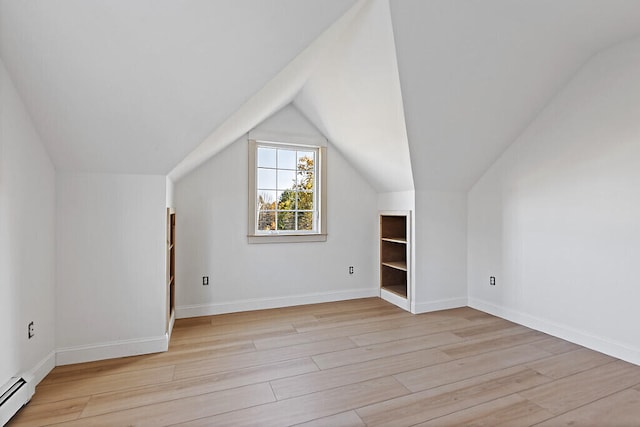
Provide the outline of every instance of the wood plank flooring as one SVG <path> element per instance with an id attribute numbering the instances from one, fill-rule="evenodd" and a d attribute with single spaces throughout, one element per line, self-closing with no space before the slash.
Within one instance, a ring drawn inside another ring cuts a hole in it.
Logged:
<path id="1" fill-rule="evenodd" d="M 31 402 L 10 422 L 8 426 L 290 426 L 571 426 L 640 426 L 640 367 L 466 307 L 414 316 L 377 298 L 177 320 L 168 352 L 164 353 L 57 367 L 40 383 Z"/>

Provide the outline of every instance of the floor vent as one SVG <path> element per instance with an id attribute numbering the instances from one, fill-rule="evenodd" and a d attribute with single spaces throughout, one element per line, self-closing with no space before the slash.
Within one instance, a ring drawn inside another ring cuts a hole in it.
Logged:
<path id="1" fill-rule="evenodd" d="M 13 378 L 3 386 L 0 389 L 0 425 L 4 426 L 32 397 L 34 390 L 33 385 L 23 378 Z"/>

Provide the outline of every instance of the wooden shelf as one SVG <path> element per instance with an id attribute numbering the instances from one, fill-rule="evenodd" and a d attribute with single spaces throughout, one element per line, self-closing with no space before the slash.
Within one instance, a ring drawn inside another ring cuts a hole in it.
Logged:
<path id="1" fill-rule="evenodd" d="M 381 288 L 385 290 L 391 292 L 400 296 L 404 298 L 407 298 L 407 289 L 406 284 L 401 284 L 397 285 L 386 285 Z"/>
<path id="2" fill-rule="evenodd" d="M 381 293 L 385 299 L 393 294 L 392 298 L 387 300 L 408 310 L 409 298 L 409 270 L 410 232 L 410 212 L 405 212 L 380 213 L 380 289 L 388 292 L 386 297 Z"/>
<path id="3" fill-rule="evenodd" d="M 405 237 L 384 237 L 380 239 L 383 241 L 395 243 L 404 244 L 408 243 Z"/>
<path id="4" fill-rule="evenodd" d="M 166 273 L 167 281 L 166 298 L 167 302 L 166 323 L 167 331 L 169 331 L 171 316 L 175 309 L 175 231 L 176 222 L 175 211 L 173 208 L 167 208 L 167 226 L 166 235 L 167 239 L 166 252 Z"/>
<path id="5" fill-rule="evenodd" d="M 384 266 L 404 271 L 405 271 L 406 273 L 407 269 L 406 261 L 396 261 L 392 262 L 382 262 L 381 264 Z M 382 286 L 385 287 L 387 286 Z"/>

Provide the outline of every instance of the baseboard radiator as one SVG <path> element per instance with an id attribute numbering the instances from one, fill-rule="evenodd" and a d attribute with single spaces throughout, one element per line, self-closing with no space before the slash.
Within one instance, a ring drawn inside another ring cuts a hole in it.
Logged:
<path id="1" fill-rule="evenodd" d="M 29 402 L 35 391 L 35 386 L 33 383 L 32 379 L 27 376 L 21 377 L 14 377 L 0 388 L 0 426 L 4 426 L 25 404 Z"/>

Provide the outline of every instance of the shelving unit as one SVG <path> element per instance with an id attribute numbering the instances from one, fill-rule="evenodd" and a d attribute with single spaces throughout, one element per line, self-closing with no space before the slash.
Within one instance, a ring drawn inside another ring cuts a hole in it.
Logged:
<path id="1" fill-rule="evenodd" d="M 399 212 L 380 212 L 380 277 L 381 297 L 409 311 L 410 285 L 410 212 L 406 211 Z"/>
<path id="2" fill-rule="evenodd" d="M 176 220 L 174 208 L 167 208 L 167 247 L 166 254 L 167 258 L 166 262 L 167 268 L 167 330 L 169 330 L 172 315 L 175 308 L 175 226 Z"/>

